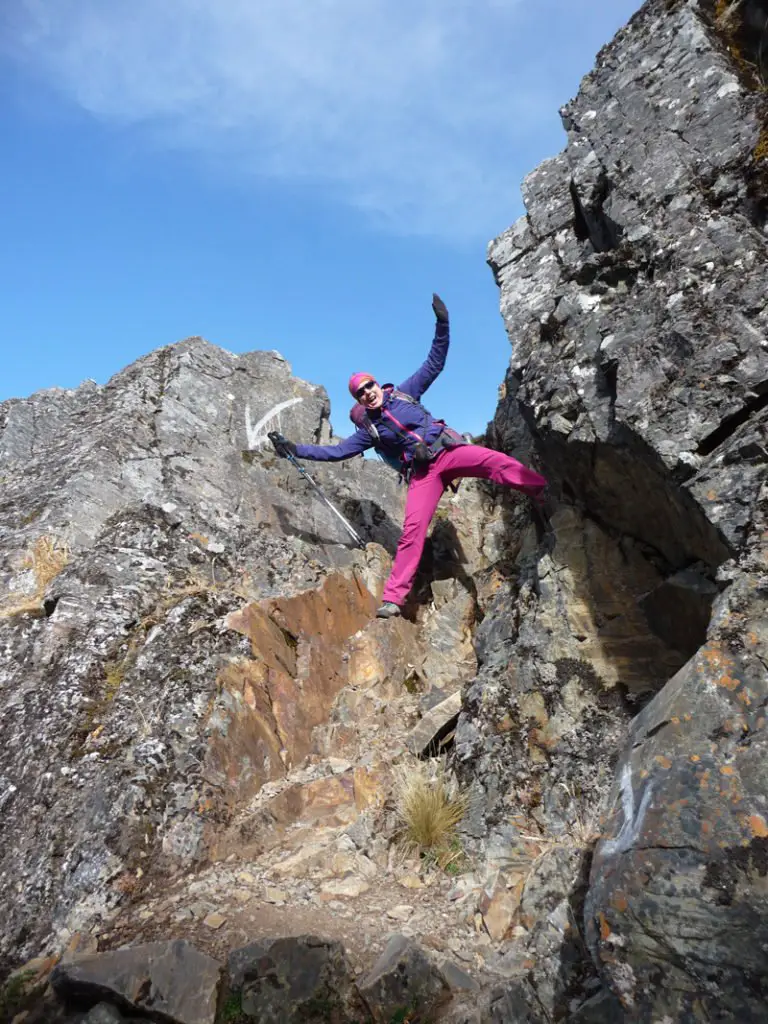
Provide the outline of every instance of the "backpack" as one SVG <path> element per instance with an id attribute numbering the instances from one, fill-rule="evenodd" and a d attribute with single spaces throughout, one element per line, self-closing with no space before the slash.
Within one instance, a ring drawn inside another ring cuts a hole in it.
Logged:
<path id="1" fill-rule="evenodd" d="M 363 406 L 356 402 L 350 412 L 350 419 L 358 429 L 363 428 L 368 431 L 377 454 L 384 462 L 399 473 L 403 479 L 408 479 L 412 466 L 402 458 L 382 450 L 379 432 Z M 435 440 L 429 444 L 424 444 L 426 451 L 426 459 L 421 461 L 431 461 L 444 449 L 472 443 L 448 426 L 441 420 L 432 421 L 443 426 L 441 432 Z M 385 394 L 419 407 L 424 413 L 425 418 L 432 416 L 419 401 L 407 393 L 400 391 L 390 384 L 386 384 L 381 387 Z"/>

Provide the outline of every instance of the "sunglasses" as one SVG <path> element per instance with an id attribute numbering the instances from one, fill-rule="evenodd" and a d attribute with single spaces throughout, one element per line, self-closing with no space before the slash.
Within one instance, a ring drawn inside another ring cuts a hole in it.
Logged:
<path id="1" fill-rule="evenodd" d="M 376 382 L 371 380 L 362 385 L 356 392 L 355 396 L 357 400 L 360 400 L 367 391 L 371 390 L 376 387 Z"/>

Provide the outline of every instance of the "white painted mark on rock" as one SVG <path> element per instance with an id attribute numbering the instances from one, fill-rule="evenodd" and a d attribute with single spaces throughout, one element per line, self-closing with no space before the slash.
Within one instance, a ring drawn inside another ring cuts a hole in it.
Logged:
<path id="1" fill-rule="evenodd" d="M 268 441 L 267 434 L 274 428 L 280 428 L 280 414 L 285 410 L 304 400 L 300 396 L 277 404 L 272 408 L 254 425 L 251 420 L 250 407 L 246 403 L 245 412 L 245 425 L 248 449 L 252 450 L 260 447 Z"/>
<path id="2" fill-rule="evenodd" d="M 619 783 L 624 822 L 618 835 L 614 838 L 605 842 L 600 853 L 604 856 L 611 856 L 617 853 L 625 852 L 638 838 L 650 800 L 652 792 L 652 784 L 649 782 L 642 797 L 637 811 L 635 811 L 635 796 L 632 784 L 632 771 L 630 765 L 626 765 L 622 771 Z"/>

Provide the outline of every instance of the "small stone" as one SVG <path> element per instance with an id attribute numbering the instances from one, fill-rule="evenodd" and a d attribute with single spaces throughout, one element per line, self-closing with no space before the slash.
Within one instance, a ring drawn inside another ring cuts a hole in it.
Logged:
<path id="1" fill-rule="evenodd" d="M 394 920 L 401 921 L 405 921 L 409 919 L 413 913 L 413 907 L 409 905 L 405 904 L 393 907 L 387 910 L 387 916 Z"/>
<path id="2" fill-rule="evenodd" d="M 288 898 L 287 894 L 284 890 L 271 886 L 265 886 L 264 898 L 267 902 L 275 904 L 282 904 L 286 902 Z"/>
<path id="3" fill-rule="evenodd" d="M 320 898 L 321 900 L 338 896 L 343 896 L 355 898 L 370 890 L 370 886 L 363 880 L 354 876 L 349 877 L 340 879 L 333 879 L 327 882 L 322 886 Z"/>
<path id="4" fill-rule="evenodd" d="M 256 884 L 257 880 L 254 875 L 250 872 L 246 871 L 242 871 L 237 874 L 237 880 L 242 883 L 247 885 L 251 885 Z"/>
<path id="5" fill-rule="evenodd" d="M 425 884 L 419 876 L 409 873 L 399 878 L 398 883 L 403 887 L 414 890 L 424 888 Z"/>
<path id="6" fill-rule="evenodd" d="M 203 921 L 206 926 L 214 930 L 217 930 L 223 926 L 226 922 L 227 918 L 217 912 L 214 912 L 209 914 Z"/>
<path id="7" fill-rule="evenodd" d="M 483 914 L 483 920 L 488 933 L 493 940 L 499 942 L 504 938 L 511 927 L 514 916 L 519 906 L 519 894 L 515 895 L 504 889 L 497 889 Z"/>

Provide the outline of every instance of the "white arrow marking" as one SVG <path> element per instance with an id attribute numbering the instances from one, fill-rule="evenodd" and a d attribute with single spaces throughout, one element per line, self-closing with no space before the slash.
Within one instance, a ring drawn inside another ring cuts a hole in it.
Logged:
<path id="1" fill-rule="evenodd" d="M 245 425 L 248 449 L 252 450 L 262 446 L 268 440 L 267 435 L 271 428 L 280 427 L 279 416 L 281 412 L 303 401 L 302 397 L 297 397 L 278 404 L 268 411 L 255 425 L 251 423 L 250 409 L 247 403 L 245 409 Z"/>

